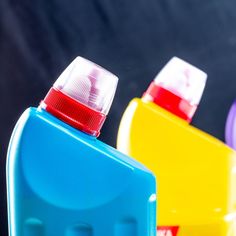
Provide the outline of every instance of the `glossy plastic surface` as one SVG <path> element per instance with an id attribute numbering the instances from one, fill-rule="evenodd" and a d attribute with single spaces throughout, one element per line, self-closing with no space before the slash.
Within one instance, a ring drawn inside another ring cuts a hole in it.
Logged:
<path id="1" fill-rule="evenodd" d="M 76 57 L 68 67 L 63 72 L 56 81 L 40 105 L 40 107 L 61 120 L 75 128 L 94 136 L 98 137 L 100 133 L 100 130 L 105 120 L 113 100 L 117 85 L 118 77 L 100 66 L 82 57 Z"/>
<path id="2" fill-rule="evenodd" d="M 102 67 L 84 58 L 80 57 L 76 57 L 71 63 L 63 72 L 56 81 L 53 86 L 55 88 L 79 102 L 98 112 L 100 112 L 107 115 L 113 100 L 117 85 L 118 81 L 118 77 L 113 74 Z"/>
<path id="3" fill-rule="evenodd" d="M 144 166 L 93 137 L 79 131 L 62 122 L 42 109 L 31 108 L 26 110 L 18 122 L 13 133 L 8 151 L 7 168 L 8 209 L 9 221 L 9 236 L 15 236 L 128 236 L 155 235 L 155 178 Z"/>
<path id="4" fill-rule="evenodd" d="M 173 57 L 163 68 L 158 74 L 154 80 L 154 83 L 159 86 L 162 87 L 180 97 L 192 105 L 198 105 L 201 99 L 205 86 L 207 75 L 206 73 L 194 66 L 177 57 Z"/>
<path id="5" fill-rule="evenodd" d="M 189 122 L 190 122 L 196 110 L 202 96 L 206 82 L 207 74 L 201 70 L 177 57 L 173 57 L 163 68 L 157 75 L 144 94 L 142 98 L 145 101 L 151 101 L 181 118 Z"/>
<path id="6" fill-rule="evenodd" d="M 234 149 L 236 149 L 236 100 L 235 100 L 232 105 L 229 112 L 226 123 L 225 130 L 225 140 L 228 145 Z"/>
<path id="7" fill-rule="evenodd" d="M 145 102 L 140 99 L 133 99 L 125 111 L 119 129 L 117 148 L 121 151 L 132 156 L 144 164 L 153 171 L 157 178 L 158 186 L 158 226 L 163 228 L 170 229 L 174 227 L 178 227 L 177 236 L 236 236 L 236 153 L 222 142 L 211 136 L 193 127 L 183 120 L 151 102 Z M 159 235 L 167 235 L 167 231 L 161 230 Z"/>

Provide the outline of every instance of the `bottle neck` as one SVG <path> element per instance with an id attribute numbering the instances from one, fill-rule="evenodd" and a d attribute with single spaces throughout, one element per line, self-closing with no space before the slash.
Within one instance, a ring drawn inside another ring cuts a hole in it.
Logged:
<path id="1" fill-rule="evenodd" d="M 152 82 L 148 89 L 147 90 L 144 94 L 142 98 L 145 101 L 150 101 L 165 109 L 188 122 L 191 122 L 193 116 L 197 108 L 197 105 L 193 105 L 191 104 L 186 100 L 166 89 Z"/>
<path id="2" fill-rule="evenodd" d="M 52 87 L 44 99 L 40 104 L 40 107 L 56 117 L 61 120 L 75 128 L 80 130 L 90 135 L 98 137 L 100 133 L 100 130 L 106 118 L 106 115 L 96 111 L 75 100 L 54 87 Z"/>

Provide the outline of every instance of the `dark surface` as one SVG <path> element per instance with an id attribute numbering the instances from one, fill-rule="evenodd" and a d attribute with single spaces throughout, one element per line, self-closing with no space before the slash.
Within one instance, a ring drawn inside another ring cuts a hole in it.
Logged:
<path id="1" fill-rule="evenodd" d="M 232 0 L 209 0 L 205 1 L 191 0 L 176 1 L 172 0 L 121 0 L 107 1 L 91 0 L 85 1 L 73 0 L 69 1 L 57 0 L 28 0 L 20 1 L 0 0 L 0 104 L 1 108 L 0 125 L 0 219 L 0 236 L 7 236 L 6 213 L 5 170 L 5 162 L 6 150 L 10 135 L 15 123 L 23 111 L 30 106 L 37 106 L 53 82 L 70 61 L 78 55 L 83 56 L 103 66 L 119 76 L 120 80 L 115 99 L 106 123 L 102 131 L 101 139 L 114 146 L 120 118 L 127 104 L 133 97 L 141 95 L 161 67 L 174 55 L 186 60 L 207 72 L 209 77 L 202 101 L 193 121 L 194 125 L 224 140 L 224 126 L 228 110 L 233 100 L 236 96 L 236 2 Z"/>

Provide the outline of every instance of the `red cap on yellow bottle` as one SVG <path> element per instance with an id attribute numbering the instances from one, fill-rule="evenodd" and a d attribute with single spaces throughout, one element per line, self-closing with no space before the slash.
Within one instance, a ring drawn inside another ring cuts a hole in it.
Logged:
<path id="1" fill-rule="evenodd" d="M 174 56 L 165 66 L 156 77 L 147 90 L 143 96 L 143 100 L 151 101 L 162 107 L 183 119 L 190 122 L 196 110 L 202 96 L 206 81 L 207 77 L 206 73 L 184 61 Z"/>

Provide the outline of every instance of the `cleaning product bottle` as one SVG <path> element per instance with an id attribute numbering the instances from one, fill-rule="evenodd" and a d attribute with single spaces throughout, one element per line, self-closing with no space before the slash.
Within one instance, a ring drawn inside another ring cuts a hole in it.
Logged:
<path id="1" fill-rule="evenodd" d="M 189 123 L 199 103 L 206 81 L 206 74 L 195 67 L 177 58 L 173 58 L 161 71 L 141 99 L 136 98 L 131 101 L 124 114 L 120 124 L 117 145 L 119 150 L 132 156 L 152 170 L 156 175 L 158 183 L 158 236 L 236 236 L 236 156 L 234 151 L 222 142 L 208 134 L 190 125 Z"/>
<path id="2" fill-rule="evenodd" d="M 99 66 L 78 56 L 62 74 L 48 93 L 38 108 L 30 108 L 25 111 L 19 120 L 13 132 L 9 147 L 7 165 L 7 184 L 8 198 L 9 232 L 10 236 L 134 236 L 144 235 L 155 236 L 155 177 L 142 165 L 111 147 L 97 140 L 101 128 L 111 104 L 116 88 L 118 78 Z"/>
<path id="3" fill-rule="evenodd" d="M 234 149 L 236 149 L 236 100 L 235 100 L 232 105 L 229 112 L 226 123 L 225 130 L 225 140 L 228 145 Z"/>

